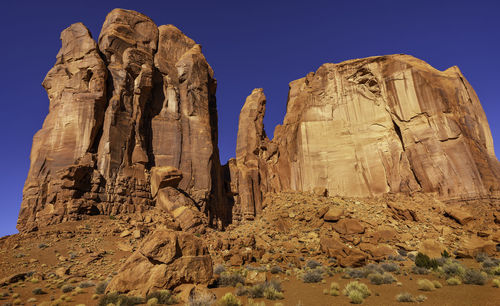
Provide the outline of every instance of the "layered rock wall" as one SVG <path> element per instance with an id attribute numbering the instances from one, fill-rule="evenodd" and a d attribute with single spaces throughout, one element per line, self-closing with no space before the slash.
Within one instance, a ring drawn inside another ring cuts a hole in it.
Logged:
<path id="1" fill-rule="evenodd" d="M 248 108 L 255 109 L 254 93 L 248 98 L 241 112 L 239 126 L 238 143 L 254 144 L 247 139 L 259 139 L 258 145 L 238 147 L 232 166 L 233 193 L 235 197 L 235 210 L 242 216 L 255 214 L 261 202 L 260 198 L 247 194 L 262 194 L 268 191 L 294 190 L 301 191 L 327 190 L 331 194 L 365 197 L 391 193 L 427 192 L 436 194 L 443 200 L 469 199 L 498 196 L 500 188 L 500 165 L 494 154 L 492 138 L 485 114 L 474 91 L 456 66 L 441 72 L 422 61 L 407 55 L 393 55 L 348 61 L 338 64 L 324 64 L 314 73 L 310 73 L 304 78 L 291 82 L 286 115 L 282 125 L 276 127 L 274 139 L 270 142 L 262 137 L 264 133 L 262 123 L 254 129 L 248 127 L 262 122 L 263 112 L 249 113 Z M 248 175 L 248 163 L 239 160 L 251 161 L 252 174 Z M 242 181 L 248 176 L 252 183 Z"/>
<path id="2" fill-rule="evenodd" d="M 61 33 L 62 46 L 55 65 L 48 73 L 43 83 L 50 100 L 49 113 L 42 128 L 34 137 L 30 169 L 23 193 L 23 199 L 17 227 L 22 231 L 33 229 L 39 226 L 78 218 L 83 214 L 114 214 L 147 210 L 155 205 L 150 188 L 150 169 L 155 166 L 171 166 L 179 169 L 183 175 L 179 187 L 209 218 L 212 225 L 223 225 L 229 222 L 230 215 L 225 211 L 222 176 L 217 144 L 216 82 L 211 68 L 201 52 L 201 47 L 172 25 L 157 27 L 151 19 L 134 11 L 115 9 L 106 16 L 97 45 L 85 26 L 80 23 L 72 25 Z"/>

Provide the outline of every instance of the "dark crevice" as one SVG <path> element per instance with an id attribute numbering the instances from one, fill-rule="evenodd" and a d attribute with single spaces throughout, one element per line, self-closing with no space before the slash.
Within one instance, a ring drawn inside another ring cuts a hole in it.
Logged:
<path id="1" fill-rule="evenodd" d="M 421 189 L 422 187 L 422 185 L 419 179 L 412 166 L 410 164 L 410 170 L 411 170 L 414 177 L 417 183 L 420 187 Z"/>
<path id="2" fill-rule="evenodd" d="M 392 120 L 396 134 L 398 135 L 402 148 L 403 151 L 405 151 L 405 147 L 401 131 L 400 127 L 398 126 L 394 120 Z"/>

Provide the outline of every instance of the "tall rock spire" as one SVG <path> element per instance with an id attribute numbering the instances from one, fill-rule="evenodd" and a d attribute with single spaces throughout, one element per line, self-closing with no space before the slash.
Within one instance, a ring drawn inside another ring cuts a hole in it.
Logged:
<path id="1" fill-rule="evenodd" d="M 224 226 L 231 221 L 224 202 L 222 175 L 217 144 L 216 81 L 199 45 L 171 25 L 157 27 L 151 19 L 135 11 L 116 9 L 108 14 L 102 28 L 98 46 L 92 39 L 88 30 L 80 23 L 72 25 L 61 34 L 62 46 L 55 65 L 49 72 L 43 84 L 50 98 L 50 111 L 41 130 L 34 137 L 30 170 L 25 186 L 17 229 L 24 231 L 43 225 L 81 218 L 84 214 L 118 214 L 122 212 L 139 212 L 153 208 L 157 201 L 151 196 L 150 177 L 152 167 L 174 167 L 182 172 L 182 180 L 178 187 L 200 211 L 206 215 L 213 226 Z M 170 191 L 178 197 L 178 192 Z"/>

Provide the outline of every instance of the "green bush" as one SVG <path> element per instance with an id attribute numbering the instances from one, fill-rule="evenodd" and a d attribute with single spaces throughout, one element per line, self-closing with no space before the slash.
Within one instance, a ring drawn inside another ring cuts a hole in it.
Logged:
<path id="1" fill-rule="evenodd" d="M 451 277 L 446 280 L 447 284 L 451 286 L 460 285 L 462 283 L 460 279 L 461 278 L 455 277 Z"/>
<path id="2" fill-rule="evenodd" d="M 438 266 L 437 261 L 434 259 L 430 259 L 429 256 L 419 252 L 416 257 L 415 260 L 415 265 L 418 267 L 429 269 L 436 269 Z"/>
<path id="3" fill-rule="evenodd" d="M 343 294 L 347 296 L 350 296 L 350 293 L 356 291 L 360 292 L 363 298 L 365 298 L 371 295 L 371 292 L 366 285 L 357 281 L 352 281 L 354 282 L 349 282 L 346 286 L 343 291 Z"/>
<path id="4" fill-rule="evenodd" d="M 497 279 L 493 279 L 492 282 L 493 287 L 498 288 L 500 288 L 500 279 L 496 278 Z"/>
<path id="5" fill-rule="evenodd" d="M 340 294 L 340 288 L 338 283 L 334 282 L 332 282 L 329 289 L 325 289 L 323 292 L 325 293 L 323 294 L 334 296 L 339 296 Z"/>
<path id="6" fill-rule="evenodd" d="M 218 301 L 217 305 L 220 306 L 241 306 L 242 304 L 240 300 L 236 298 L 233 294 L 229 293 L 227 293 Z"/>
<path id="7" fill-rule="evenodd" d="M 427 279 L 421 279 L 417 281 L 418 288 L 419 290 L 426 291 L 432 291 L 436 289 L 434 283 L 431 281 Z"/>
<path id="8" fill-rule="evenodd" d="M 409 293 L 408 292 L 404 292 L 402 293 L 401 293 L 396 296 L 396 300 L 399 302 L 415 302 L 415 298 Z"/>
<path id="9" fill-rule="evenodd" d="M 153 298 L 157 299 L 159 304 L 171 305 L 177 303 L 177 301 L 170 291 L 168 290 L 162 290 L 150 293 L 146 296 L 147 301 Z"/>
<path id="10" fill-rule="evenodd" d="M 123 295 L 121 295 L 117 293 L 109 293 L 111 294 L 103 295 L 99 301 L 99 306 L 106 306 L 111 303 L 111 304 L 123 306 L 131 306 L 136 305 L 143 304 L 146 302 L 143 298 L 139 297 L 134 297 Z"/>
<path id="11" fill-rule="evenodd" d="M 359 304 L 363 303 L 364 299 L 363 293 L 359 291 L 351 291 L 348 296 L 353 304 Z"/>

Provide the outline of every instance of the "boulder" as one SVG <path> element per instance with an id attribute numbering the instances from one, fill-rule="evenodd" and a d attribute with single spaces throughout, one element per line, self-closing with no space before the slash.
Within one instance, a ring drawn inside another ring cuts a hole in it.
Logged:
<path id="1" fill-rule="evenodd" d="M 419 247 L 419 252 L 423 253 L 431 258 L 440 258 L 442 253 L 446 249 L 444 245 L 437 241 L 433 239 L 429 239 L 422 241 Z"/>
<path id="2" fill-rule="evenodd" d="M 116 292 L 144 296 L 150 292 L 165 289 L 172 289 L 182 284 L 190 283 L 195 284 L 208 284 L 212 278 L 213 271 L 212 260 L 202 240 L 189 233 L 160 229 L 146 237 L 138 248 L 126 261 L 107 287 L 106 292 Z"/>
<path id="3" fill-rule="evenodd" d="M 365 228 L 358 220 L 352 219 L 342 219 L 333 225 L 334 230 L 340 234 L 343 235 L 360 234 L 364 233 L 365 229 Z"/>
<path id="4" fill-rule="evenodd" d="M 150 179 L 151 193 L 153 197 L 156 197 L 159 190 L 166 187 L 170 187 L 177 188 L 183 176 L 180 170 L 174 167 L 170 166 L 165 166 L 163 167 L 155 167 L 151 168 L 150 175 L 151 175 Z"/>
<path id="5" fill-rule="evenodd" d="M 267 281 L 267 274 L 266 272 L 262 272 L 251 270 L 250 272 L 249 270 L 245 278 L 245 285 L 249 285 L 252 286 L 258 284 L 263 283 Z"/>
<path id="6" fill-rule="evenodd" d="M 474 218 L 471 214 L 464 210 L 459 208 L 457 208 L 449 207 L 445 209 L 445 216 L 451 218 L 457 222 L 462 225 L 465 225 L 474 219 Z"/>
<path id="7" fill-rule="evenodd" d="M 460 240 L 458 249 L 456 252 L 457 257 L 462 258 L 473 258 L 480 253 L 484 253 L 490 256 L 494 256 L 497 251 L 496 247 L 496 243 L 490 240 L 486 240 L 475 236 L 471 236 Z"/>
<path id="8" fill-rule="evenodd" d="M 332 207 L 328 209 L 328 211 L 324 214 L 323 219 L 326 221 L 330 221 L 335 222 L 339 220 L 340 220 L 341 217 L 344 216 L 344 210 L 340 208 L 334 207 Z"/>

